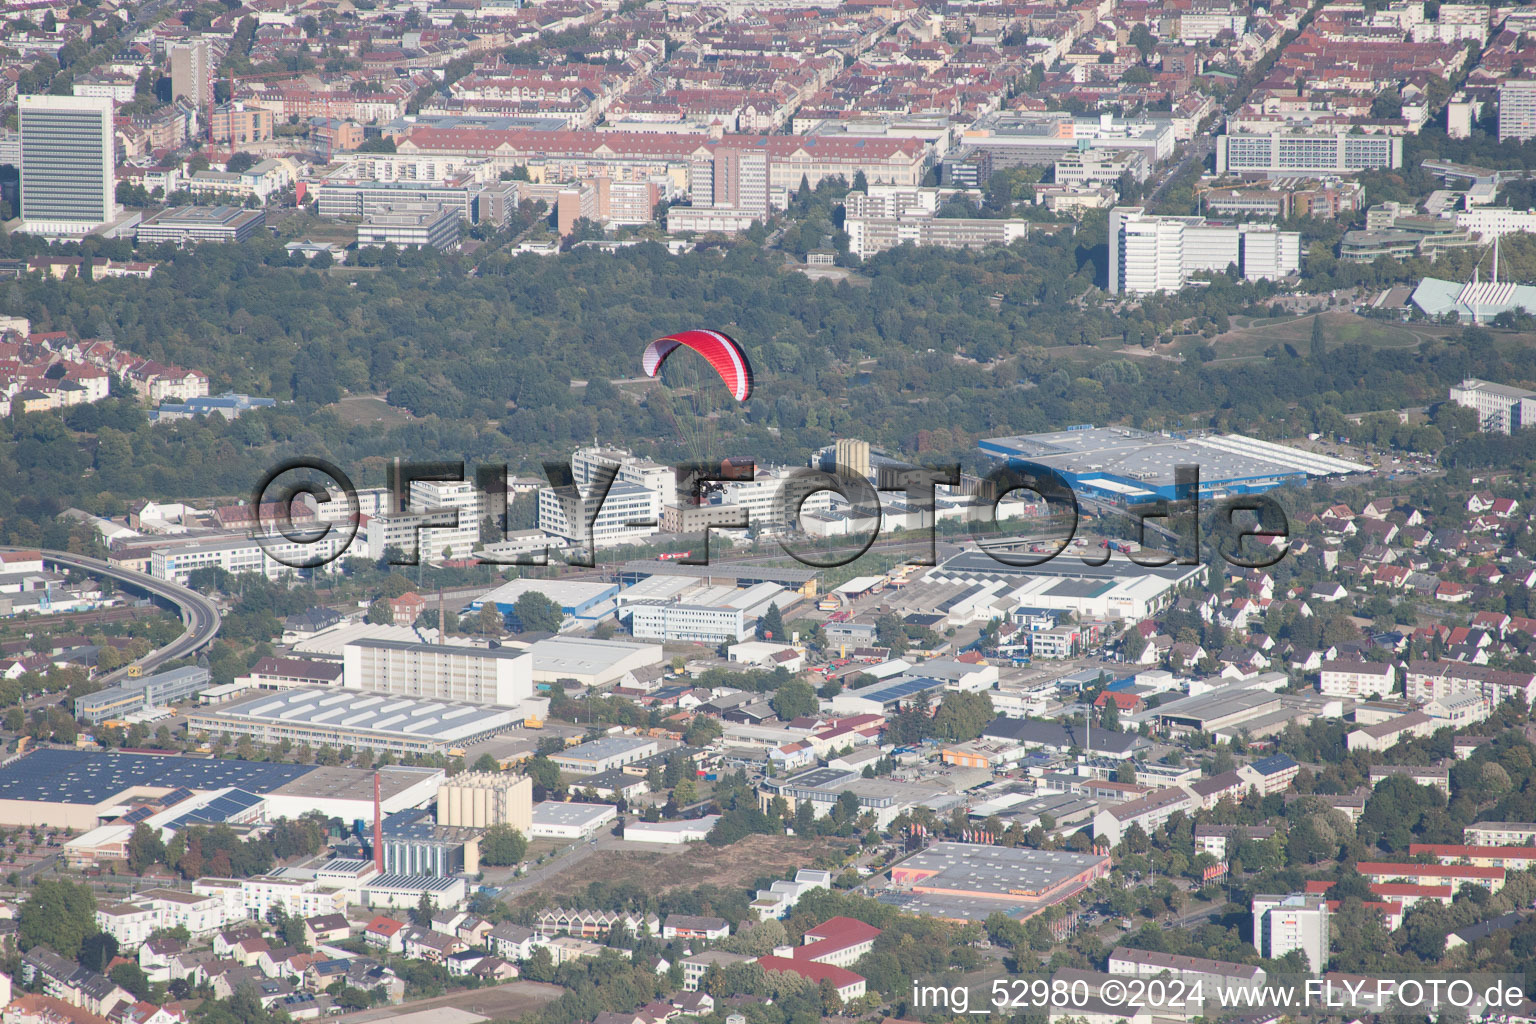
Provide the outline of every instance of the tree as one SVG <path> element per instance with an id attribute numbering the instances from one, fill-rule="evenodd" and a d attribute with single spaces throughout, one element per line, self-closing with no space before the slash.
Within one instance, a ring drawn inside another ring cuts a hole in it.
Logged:
<path id="1" fill-rule="evenodd" d="M 522 833 L 509 824 L 497 824 L 488 828 L 480 840 L 480 856 L 483 863 L 493 866 L 509 866 L 521 862 L 526 854 L 528 841 Z"/>
<path id="2" fill-rule="evenodd" d="M 166 863 L 166 848 L 157 829 L 152 828 L 143 822 L 138 822 L 131 835 L 128 846 L 128 862 L 130 870 L 136 875 L 142 875 L 153 865 Z"/>
<path id="3" fill-rule="evenodd" d="M 99 973 L 104 973 L 119 951 L 119 944 L 113 936 L 104 932 L 99 932 L 86 938 L 82 943 L 77 959 L 82 966 Z"/>
<path id="4" fill-rule="evenodd" d="M 788 635 L 781 612 L 777 605 L 770 603 L 768 610 L 759 618 L 758 629 L 760 637 L 764 639 L 784 641 Z"/>
<path id="5" fill-rule="evenodd" d="M 505 627 L 505 620 L 498 607 L 494 602 L 484 601 L 478 616 L 478 622 L 480 633 L 487 635 L 500 635 Z"/>
<path id="6" fill-rule="evenodd" d="M 390 603 L 384 598 L 380 597 L 371 603 L 365 617 L 367 623 L 377 625 L 388 625 L 393 624 L 394 614 Z"/>
<path id="7" fill-rule="evenodd" d="M 1143 60 L 1156 49 L 1156 40 L 1148 26 L 1143 23 L 1135 26 L 1131 31 L 1129 41 L 1140 53 Z"/>
<path id="8" fill-rule="evenodd" d="M 150 981 L 145 972 L 137 962 L 130 961 L 119 964 L 112 968 L 108 976 L 110 980 L 119 985 L 139 1000 L 149 999 L 151 988 Z"/>
<path id="9" fill-rule="evenodd" d="M 786 722 L 798 717 L 814 714 L 819 708 L 819 703 L 814 690 L 810 684 L 800 679 L 792 679 L 782 684 L 770 702 L 772 708 L 779 719 Z"/>
<path id="10" fill-rule="evenodd" d="M 697 798 L 696 784 L 692 778 L 682 777 L 674 787 L 672 794 L 672 802 L 680 809 L 693 803 Z"/>
<path id="11" fill-rule="evenodd" d="M 423 927 L 429 926 L 435 909 L 431 899 L 427 893 L 423 892 L 417 905 L 408 912 L 412 924 Z"/>
<path id="12" fill-rule="evenodd" d="M 1118 703 L 1113 698 L 1106 700 L 1100 716 L 1100 727 L 1107 731 L 1120 732 L 1121 726 Z"/>
<path id="13" fill-rule="evenodd" d="M 226 162 L 226 170 L 230 173 L 241 173 L 258 163 L 255 155 L 243 151 L 232 154 Z"/>
<path id="14" fill-rule="evenodd" d="M 1314 315 L 1312 319 L 1310 346 L 1310 356 L 1313 362 L 1321 364 L 1326 355 L 1326 340 L 1320 315 Z"/>
<path id="15" fill-rule="evenodd" d="M 33 885 L 31 894 L 19 909 L 17 916 L 19 945 L 25 950 L 37 945 L 43 945 L 66 957 L 73 958 L 77 956 L 85 939 L 98 931 L 95 919 L 96 900 L 88 885 L 77 885 L 61 880 L 42 880 Z"/>
<path id="16" fill-rule="evenodd" d="M 500 771 L 500 764 L 492 754 L 487 753 L 481 755 L 476 761 L 472 767 L 473 771 L 485 773 L 494 773 Z"/>
<path id="17" fill-rule="evenodd" d="M 514 605 L 513 615 L 519 626 L 518 632 L 558 632 L 565 618 L 564 613 L 560 605 L 538 591 L 527 591 L 518 598 Z"/>

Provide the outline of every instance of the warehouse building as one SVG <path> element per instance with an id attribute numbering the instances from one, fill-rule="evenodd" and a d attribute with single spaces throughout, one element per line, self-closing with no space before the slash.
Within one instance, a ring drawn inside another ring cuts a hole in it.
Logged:
<path id="1" fill-rule="evenodd" d="M 489 648 L 457 644 L 430 644 L 363 638 L 344 647 L 344 685 L 350 688 L 403 697 L 450 701 L 459 703 L 513 707 L 533 696 L 532 659 L 525 651 L 505 647 Z"/>
<path id="2" fill-rule="evenodd" d="M 534 683 L 549 683 L 557 681 L 571 681 L 583 687 L 602 687 L 621 682 L 632 673 L 665 662 L 664 650 L 661 645 L 578 637 L 559 636 L 536 642 L 527 649 L 532 657 L 532 679 Z"/>
<path id="3" fill-rule="evenodd" d="M 1045 467 L 1059 472 L 1076 493 L 1086 493 L 1107 501 L 1124 503 L 1178 498 L 1173 474 L 1177 466 L 1192 465 L 1200 468 L 1199 499 L 1208 500 L 1231 494 L 1262 493 L 1284 484 L 1370 472 L 1372 467 L 1237 434 L 1184 437 L 1151 433 L 1130 428 L 1087 426 L 1046 433 L 984 439 L 978 445 L 981 451 L 1022 468 Z"/>
<path id="4" fill-rule="evenodd" d="M 526 835 L 531 827 L 533 783 L 531 777 L 495 772 L 464 772 L 447 779 L 437 791 L 437 821 L 440 825 L 476 828 L 487 828 L 494 825 L 509 825 Z"/>
<path id="5" fill-rule="evenodd" d="M 277 744 L 285 740 L 296 746 L 366 749 L 404 756 L 446 754 L 506 732 L 520 724 L 525 716 L 512 709 L 418 700 L 365 693 L 297 688 L 199 709 L 188 716 L 188 733 L 194 736 L 248 736 L 260 743 Z"/>
<path id="6" fill-rule="evenodd" d="M 264 819 L 294 818 L 311 809 L 347 820 L 371 816 L 374 772 L 342 767 L 321 767 L 237 760 L 85 750 L 40 749 L 0 767 L 0 825 L 48 825 L 86 831 L 129 812 L 136 804 L 163 801 L 176 795 L 165 807 L 193 797 L 236 790 L 264 798 Z M 429 800 L 443 776 L 440 769 L 389 767 L 380 770 L 384 809 L 389 812 Z"/>
<path id="7" fill-rule="evenodd" d="M 592 775 L 619 768 L 657 754 L 661 748 L 655 739 L 621 735 L 599 738 L 551 755 L 550 759 L 563 771 L 584 775 Z"/>
<path id="8" fill-rule="evenodd" d="M 774 582 L 761 582 L 742 590 L 730 585 L 713 586 L 682 594 L 674 600 L 625 603 L 620 614 L 628 617 L 631 631 L 636 638 L 713 644 L 742 642 L 754 634 L 757 620 L 774 604 L 782 610 L 796 603 L 799 598 Z"/>
<path id="9" fill-rule="evenodd" d="M 962 921 L 980 921 L 998 911 L 1021 921 L 1079 892 L 1110 872 L 1110 858 L 1101 855 L 940 841 L 891 868 L 891 887 L 879 897 L 906 911 Z"/>
<path id="10" fill-rule="evenodd" d="M 740 588 L 750 587 L 765 582 L 775 583 L 804 597 L 815 597 L 818 588 L 819 574 L 816 570 L 758 565 L 691 565 L 676 561 L 634 560 L 624 563 L 619 572 L 620 584 L 629 589 L 644 581 L 660 577 L 681 578 L 699 585 L 729 585 Z"/>
<path id="11" fill-rule="evenodd" d="M 211 683 L 208 669 L 192 666 L 187 666 L 136 679 L 128 679 L 116 686 L 75 699 L 74 707 L 76 717 L 94 725 L 127 715 L 190 700 Z"/>
<path id="12" fill-rule="evenodd" d="M 605 825 L 617 819 L 617 809 L 614 805 L 571 802 L 545 801 L 535 805 L 532 811 L 532 822 L 529 834 L 531 838 L 549 838 L 571 840 L 586 838 L 593 835 Z"/>
<path id="13" fill-rule="evenodd" d="M 616 584 L 575 581 L 516 579 L 508 582 L 470 603 L 465 612 L 478 613 L 486 602 L 494 604 L 501 613 L 510 629 L 519 633 L 525 629 L 516 612 L 516 601 L 528 592 L 538 593 L 559 605 L 566 619 L 559 628 L 562 632 L 573 629 L 593 626 L 614 613 L 613 601 L 619 590 Z"/>

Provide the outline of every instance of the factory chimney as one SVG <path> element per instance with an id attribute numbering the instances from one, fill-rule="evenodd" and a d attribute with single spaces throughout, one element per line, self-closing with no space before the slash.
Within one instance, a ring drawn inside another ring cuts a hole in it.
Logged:
<path id="1" fill-rule="evenodd" d="M 373 834 L 373 858 L 376 871 L 381 876 L 384 872 L 384 862 L 382 844 L 381 790 L 380 773 L 376 770 L 374 774 L 374 811 Z"/>

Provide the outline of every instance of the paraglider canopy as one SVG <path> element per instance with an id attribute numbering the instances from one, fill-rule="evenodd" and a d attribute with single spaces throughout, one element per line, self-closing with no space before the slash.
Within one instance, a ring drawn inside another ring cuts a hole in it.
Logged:
<path id="1" fill-rule="evenodd" d="M 645 350 L 642 359 L 642 367 L 647 376 L 656 377 L 660 374 L 663 364 L 674 351 L 681 347 L 689 348 L 704 358 L 719 376 L 737 402 L 744 402 L 751 394 L 753 383 L 752 369 L 745 353 L 735 341 L 721 332 L 701 329 L 683 331 L 652 341 Z"/>

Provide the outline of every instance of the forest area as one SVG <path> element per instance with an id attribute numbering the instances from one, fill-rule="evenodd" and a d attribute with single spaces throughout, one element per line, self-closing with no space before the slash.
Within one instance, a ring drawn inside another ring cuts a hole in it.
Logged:
<path id="1" fill-rule="evenodd" d="M 670 462 L 686 452 L 666 409 L 623 381 L 639 375 L 639 352 L 648 340 L 685 327 L 708 326 L 731 333 L 750 353 L 758 381 L 752 401 L 722 412 L 715 432 L 732 454 L 795 464 L 838 436 L 857 436 L 914 460 L 979 462 L 978 438 L 1086 423 L 1122 423 L 1151 429 L 1230 428 L 1277 438 L 1337 426 L 1341 414 L 1443 401 L 1447 384 L 1472 375 L 1519 384 L 1536 379 L 1536 353 L 1478 329 L 1407 354 L 1351 345 L 1276 348 L 1257 361 L 1221 363 L 1128 355 L 1179 330 L 1218 327 L 1232 315 L 1266 315 L 1274 287 L 1223 277 L 1177 296 L 1150 297 L 1133 306 L 1110 300 L 1094 286 L 1104 249 L 1087 234 L 1037 232 L 1010 247 L 967 252 L 904 248 L 881 254 L 838 283 L 811 280 L 784 264 L 782 255 L 747 243 L 673 257 L 657 244 L 609 253 L 581 249 L 554 259 L 494 252 L 473 269 L 456 256 L 417 254 L 371 269 L 293 267 L 273 240 L 173 253 L 150 280 L 17 279 L 0 284 L 0 308 L 30 318 L 33 328 L 111 340 L 137 355 L 209 373 L 213 393 L 231 390 L 278 398 L 279 406 L 240 417 L 150 425 L 132 398 L 0 421 L 0 473 L 19 484 L 0 493 L 0 541 L 51 545 L 67 538 L 51 522 L 65 507 L 116 515 L 135 497 L 243 497 L 276 458 L 302 453 L 334 460 L 362 484 L 379 484 L 390 457 L 495 462 L 526 473 L 596 437 Z M 340 398 L 379 395 L 401 412 L 387 428 L 347 417 Z M 1483 440 L 1458 453 L 1470 463 L 1504 455 Z"/>

